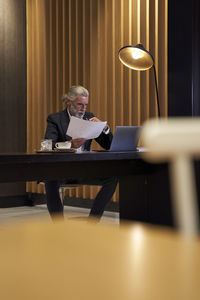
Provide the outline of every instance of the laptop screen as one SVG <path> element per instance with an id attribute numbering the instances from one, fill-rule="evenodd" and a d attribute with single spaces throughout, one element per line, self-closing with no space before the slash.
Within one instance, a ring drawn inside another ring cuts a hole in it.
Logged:
<path id="1" fill-rule="evenodd" d="M 113 138 L 110 149 L 110 151 L 136 151 L 136 150 L 140 135 L 140 132 L 141 126 L 117 126 Z"/>

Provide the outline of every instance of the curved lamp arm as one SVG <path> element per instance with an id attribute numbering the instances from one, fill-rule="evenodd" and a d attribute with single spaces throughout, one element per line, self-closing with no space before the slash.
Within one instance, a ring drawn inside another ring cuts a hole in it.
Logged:
<path id="1" fill-rule="evenodd" d="M 157 101 L 157 103 L 158 115 L 160 119 L 160 109 L 159 100 L 158 89 L 156 71 L 153 56 L 144 48 L 142 44 L 137 44 L 139 45 L 133 46 L 131 45 L 123 47 L 120 49 L 118 55 L 120 60 L 123 64 L 129 68 L 139 71 L 144 71 L 149 69 L 153 66 L 155 84 Z"/>

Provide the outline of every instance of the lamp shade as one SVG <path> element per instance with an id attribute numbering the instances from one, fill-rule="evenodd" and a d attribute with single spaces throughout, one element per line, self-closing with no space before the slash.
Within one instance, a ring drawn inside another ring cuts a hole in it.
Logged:
<path id="1" fill-rule="evenodd" d="M 152 55 L 144 48 L 142 44 L 139 44 L 135 46 L 129 45 L 131 46 L 126 46 L 120 49 L 118 54 L 119 56 L 120 61 L 127 67 L 132 69 L 141 71 L 150 69 L 154 64 L 154 60 Z"/>

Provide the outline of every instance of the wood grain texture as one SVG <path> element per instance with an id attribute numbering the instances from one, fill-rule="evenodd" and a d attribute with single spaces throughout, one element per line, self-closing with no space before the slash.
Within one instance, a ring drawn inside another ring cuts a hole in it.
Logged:
<path id="1" fill-rule="evenodd" d="M 26 152 L 26 38 L 25 34 L 26 30 L 26 0 L 21 0 L 17 1 L 13 0 L 0 0 L 0 56 L 1 60 L 0 65 L 0 141 L 1 139 L 0 148 L 0 153 L 22 152 Z M 8 184 L 0 184 L 0 195 L 23 195 L 25 192 L 25 183 L 10 183 Z"/>
<path id="2" fill-rule="evenodd" d="M 124 45 L 142 43 L 151 53 L 155 58 L 162 116 L 167 116 L 167 6 L 168 0 L 57 0 L 27 0 L 27 60 L 28 64 L 27 71 L 28 88 L 27 99 L 27 147 L 30 152 L 38 148 L 45 131 L 47 115 L 62 109 L 61 96 L 71 85 L 80 84 L 90 90 L 90 101 L 88 110 L 92 112 L 101 119 L 107 121 L 113 131 L 117 125 L 140 125 L 148 118 L 157 116 L 156 98 L 153 71 L 139 72 L 130 70 L 123 66 L 118 58 L 118 50 Z M 85 187 L 75 192 L 77 196 L 94 198 L 98 189 Z M 39 191 L 38 187 L 34 184 L 29 184 L 28 191 Z M 100 148 L 94 143 L 92 148 Z M 114 197 L 115 202 L 118 197 L 118 193 Z"/>

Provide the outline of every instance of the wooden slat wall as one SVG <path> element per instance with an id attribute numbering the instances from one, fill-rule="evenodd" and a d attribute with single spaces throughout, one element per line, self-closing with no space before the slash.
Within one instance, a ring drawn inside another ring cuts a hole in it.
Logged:
<path id="1" fill-rule="evenodd" d="M 161 111 L 162 116 L 167 116 L 167 0 L 27 0 L 27 80 L 28 84 L 27 99 L 27 148 L 30 152 L 38 148 L 45 131 L 47 114 L 63 109 L 60 99 L 62 94 L 66 92 L 71 85 L 80 84 L 90 90 L 90 98 L 89 111 L 91 111 L 102 120 L 107 120 L 114 132 L 115 125 L 140 125 L 147 119 L 157 115 L 156 99 L 153 70 L 142 72 L 133 71 L 123 66 L 118 59 L 118 50 L 124 45 L 141 43 L 149 50 L 154 57 L 157 72 Z M 94 198 L 98 188 L 84 187 L 74 192 L 70 192 L 70 196 Z M 29 183 L 27 189 L 32 192 L 41 192 L 42 188 L 33 183 Z M 99 147 L 94 143 L 93 148 Z M 118 198 L 116 193 L 114 201 Z"/>

